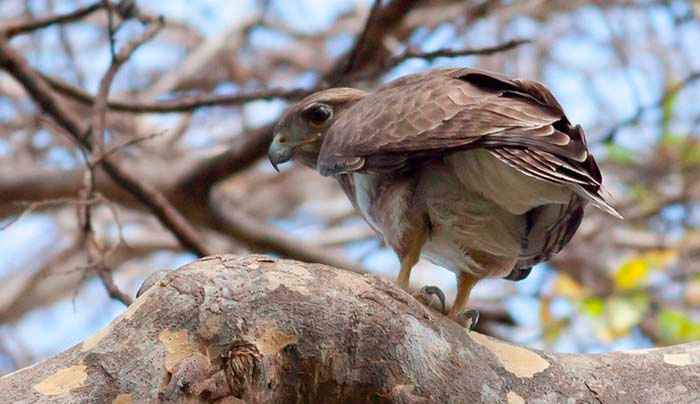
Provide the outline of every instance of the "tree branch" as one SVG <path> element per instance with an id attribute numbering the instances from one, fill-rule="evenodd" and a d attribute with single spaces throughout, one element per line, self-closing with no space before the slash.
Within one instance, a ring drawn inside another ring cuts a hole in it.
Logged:
<path id="1" fill-rule="evenodd" d="M 451 49 L 441 49 L 429 52 L 422 52 L 409 50 L 397 56 L 392 58 L 384 65 L 384 69 L 389 69 L 394 67 L 407 59 L 416 58 L 424 59 L 430 61 L 440 57 L 457 57 L 470 56 L 489 55 L 513 49 L 521 45 L 533 42 L 528 39 L 515 39 L 494 46 L 479 48 Z"/>
<path id="2" fill-rule="evenodd" d="M 427 52 L 422 52 L 409 49 L 398 55 L 385 60 L 377 64 L 375 68 L 367 71 L 359 71 L 351 75 L 351 80 L 363 80 L 375 78 L 395 67 L 406 60 L 416 58 L 431 61 L 437 58 L 444 57 L 452 57 L 475 56 L 489 55 L 510 50 L 525 44 L 533 42 L 528 39 L 515 39 L 494 46 L 479 48 L 451 49 L 439 49 L 435 51 Z"/>
<path id="3" fill-rule="evenodd" d="M 356 402 L 411 403 L 457 402 L 480 403 L 560 403 L 564 402 L 693 403 L 700 399 L 700 342 L 652 350 L 586 355 L 554 354 L 515 346 L 462 328 L 452 321 L 422 306 L 407 293 L 387 281 L 324 266 L 277 260 L 262 256 L 217 256 L 200 260 L 156 280 L 126 312 L 93 337 L 51 359 L 0 378 L 0 388 L 8 402 L 223 402 Z"/>
<path id="4" fill-rule="evenodd" d="M 113 10 L 109 0 L 103 0 L 108 13 L 108 28 L 112 59 L 109 67 L 101 80 L 92 110 L 91 136 L 89 140 L 91 152 L 89 158 L 86 162 L 85 186 L 81 193 L 86 200 L 94 198 L 96 190 L 95 171 L 96 167 L 103 164 L 107 155 L 105 136 L 105 132 L 107 124 L 107 102 L 112 84 L 121 67 L 139 47 L 151 39 L 159 32 L 163 25 L 163 19 L 158 19 L 153 23 L 138 37 L 131 41 L 118 52 L 115 48 L 113 18 Z M 105 260 L 108 253 L 101 242 L 99 241 L 92 222 L 92 204 L 85 204 L 83 209 L 79 209 L 79 217 L 82 223 L 82 242 L 87 254 L 87 268 L 94 268 L 108 293 L 110 297 L 120 301 L 127 306 L 131 304 L 131 299 L 118 288 L 114 281 L 112 274 L 112 268 L 107 265 Z"/>
<path id="5" fill-rule="evenodd" d="M 99 0 L 94 3 L 65 14 L 59 14 L 36 19 L 33 18 L 25 21 L 11 22 L 5 26 L 0 26 L 0 36 L 4 36 L 10 38 L 20 34 L 25 34 L 57 24 L 65 24 L 75 22 L 103 8 L 104 4 L 102 0 Z"/>
<path id="6" fill-rule="evenodd" d="M 83 267 L 84 261 L 84 256 L 81 243 L 75 242 L 64 250 L 54 254 L 38 269 L 30 274 L 20 271 L 6 275 L 0 279 L 0 283 L 3 287 L 3 293 L 0 297 L 0 323 L 7 325 L 18 321 L 29 312 L 49 306 L 59 300 L 67 298 L 85 282 L 94 276 L 96 268 L 86 273 Z M 159 251 L 179 251 L 178 244 L 165 235 L 157 234 L 149 237 L 145 240 L 135 240 L 132 236 L 128 247 L 123 246 L 106 258 L 107 264 L 118 272 L 125 270 L 125 263 L 146 257 L 150 254 Z"/>
<path id="7" fill-rule="evenodd" d="M 351 50 L 348 56 L 346 65 L 343 70 L 342 75 L 344 76 L 353 71 L 360 60 L 359 61 L 360 55 L 364 50 L 367 45 L 370 33 L 374 29 L 376 24 L 378 23 L 377 18 L 381 9 L 382 0 L 374 0 L 373 4 L 371 8 L 363 29 L 356 39 L 355 45 Z"/>
<path id="8" fill-rule="evenodd" d="M 111 156 L 105 156 L 102 161 L 102 166 L 111 179 L 134 196 L 137 200 L 146 205 L 165 227 L 171 231 L 184 247 L 200 256 L 209 255 L 210 251 L 187 220 L 178 212 L 158 190 L 142 181 L 127 171 Z M 25 60 L 10 47 L 5 38 L 0 35 L 0 66 L 16 79 L 39 106 L 57 122 L 77 144 L 89 151 L 91 146 L 85 137 L 86 131 L 81 124 L 81 120 L 66 109 L 41 78 L 36 75 Z"/>
<path id="9" fill-rule="evenodd" d="M 220 95 L 203 94 L 201 95 L 180 97 L 172 100 L 149 102 L 109 100 L 107 105 L 111 111 L 134 113 L 138 114 L 147 113 L 165 113 L 190 112 L 200 108 L 223 106 L 237 106 L 251 101 L 265 99 L 275 99 L 296 100 L 302 98 L 315 90 L 294 89 L 290 90 L 280 89 L 264 89 L 240 94 Z M 94 97 L 80 88 L 58 79 L 42 74 L 41 77 L 56 91 L 72 99 L 85 105 L 91 106 L 95 101 Z"/>
<path id="10" fill-rule="evenodd" d="M 660 108 L 672 98 L 685 88 L 700 79 L 700 71 L 690 74 L 680 81 L 669 87 L 660 98 L 650 105 L 640 106 L 637 110 L 634 115 L 618 123 L 608 130 L 602 141 L 606 143 L 614 142 L 616 134 L 620 129 L 637 124 L 645 113 L 652 110 Z"/>
<path id="11" fill-rule="evenodd" d="M 308 262 L 320 263 L 337 267 L 359 273 L 367 273 L 367 269 L 356 263 L 344 259 L 336 254 L 306 243 L 289 236 L 272 226 L 259 223 L 243 214 L 230 210 L 226 211 L 215 203 L 210 203 L 209 212 L 213 221 L 211 226 L 222 233 L 239 240 L 254 251 L 265 252 L 271 251 L 286 257 Z"/>
<path id="12" fill-rule="evenodd" d="M 362 32 L 358 36 L 352 49 L 346 55 L 342 56 L 331 71 L 325 76 L 323 81 L 331 83 L 335 86 L 341 85 L 353 73 L 361 71 L 371 63 L 380 63 L 384 57 L 384 40 L 387 34 L 396 28 L 410 11 L 419 4 L 422 0 L 393 0 L 383 7 L 380 0 L 374 3 Z"/>
<path id="13" fill-rule="evenodd" d="M 207 195 L 213 186 L 220 181 L 236 173 L 243 171 L 260 159 L 266 153 L 273 136 L 273 125 L 268 125 L 242 134 L 233 139 L 232 144 L 226 151 L 202 161 L 197 165 L 179 181 L 178 188 L 189 193 L 199 193 L 203 196 Z"/>

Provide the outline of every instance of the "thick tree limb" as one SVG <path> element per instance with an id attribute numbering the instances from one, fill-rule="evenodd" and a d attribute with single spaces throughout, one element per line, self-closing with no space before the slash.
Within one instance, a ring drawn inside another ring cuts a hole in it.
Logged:
<path id="1" fill-rule="evenodd" d="M 313 264 L 275 260 L 262 256 L 214 256 L 197 261 L 163 277 L 108 327 L 82 343 L 49 360 L 0 378 L 0 388 L 9 402 L 208 402 L 247 403 L 270 402 L 513 403 L 537 402 L 542 403 L 582 402 L 689 403 L 700 400 L 700 343 L 657 349 L 593 355 L 576 355 L 544 353 L 509 344 L 463 329 L 443 316 L 430 311 L 394 285 L 381 279 Z"/>
<path id="2" fill-rule="evenodd" d="M 393 0 L 382 6 L 380 1 L 376 1 L 370 12 L 362 32 L 358 36 L 353 47 L 347 54 L 343 56 L 330 72 L 324 76 L 325 81 L 338 86 L 353 73 L 362 70 L 372 63 L 377 63 L 385 57 L 386 50 L 383 43 L 387 35 L 398 27 L 408 13 L 415 7 L 420 4 L 422 0 Z"/>
<path id="3" fill-rule="evenodd" d="M 226 151 L 201 161 L 185 176 L 179 182 L 178 189 L 191 194 L 198 194 L 201 198 L 206 199 L 214 185 L 234 174 L 243 171 L 259 160 L 266 153 L 273 136 L 273 125 L 267 125 L 240 135 L 233 140 L 231 145 Z"/>

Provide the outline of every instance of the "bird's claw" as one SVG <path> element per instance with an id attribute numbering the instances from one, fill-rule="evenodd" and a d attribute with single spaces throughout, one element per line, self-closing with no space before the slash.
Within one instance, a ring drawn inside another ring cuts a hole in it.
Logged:
<path id="1" fill-rule="evenodd" d="M 456 316 L 455 320 L 457 323 L 470 330 L 474 330 L 475 329 L 479 319 L 479 311 L 474 309 L 470 309 L 459 312 Z"/>
<path id="2" fill-rule="evenodd" d="M 419 291 L 414 297 L 423 304 L 431 308 L 438 309 L 439 306 L 440 313 L 445 313 L 446 309 L 446 300 L 444 292 L 436 286 L 423 286 Z M 440 305 L 436 307 L 437 302 Z"/>

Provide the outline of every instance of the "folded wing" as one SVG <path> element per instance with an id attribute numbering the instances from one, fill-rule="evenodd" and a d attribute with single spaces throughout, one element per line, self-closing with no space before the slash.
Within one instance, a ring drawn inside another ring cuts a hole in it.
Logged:
<path id="1" fill-rule="evenodd" d="M 381 172 L 405 170 L 425 160 L 472 148 L 484 148 L 505 163 L 524 174 L 541 180 L 568 186 L 600 208 L 615 216 L 620 216 L 605 200 L 602 194 L 600 171 L 592 155 L 588 152 L 584 132 L 580 126 L 573 126 L 552 94 L 540 83 L 524 80 L 515 80 L 497 74 L 471 69 L 446 69 L 423 74 L 407 76 L 395 81 L 364 98 L 338 118 L 326 134 L 317 167 L 323 176 L 354 172 Z"/>

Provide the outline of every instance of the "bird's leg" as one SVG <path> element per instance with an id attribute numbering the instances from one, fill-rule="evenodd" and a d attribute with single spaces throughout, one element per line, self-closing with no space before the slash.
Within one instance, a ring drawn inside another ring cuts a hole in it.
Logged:
<path id="1" fill-rule="evenodd" d="M 478 320 L 479 314 L 477 310 L 463 310 L 467 303 L 472 289 L 479 279 L 479 278 L 471 274 L 464 272 L 460 272 L 458 275 L 457 296 L 448 314 L 448 316 L 460 324 L 469 328 L 473 329 Z"/>
<path id="2" fill-rule="evenodd" d="M 401 268 L 396 282 L 403 290 L 409 291 L 410 275 L 413 267 L 417 261 L 417 259 L 412 259 L 412 257 L 401 257 Z"/>
<path id="3" fill-rule="evenodd" d="M 407 242 L 407 248 L 402 249 L 403 254 L 400 255 L 401 268 L 397 280 L 397 284 L 406 291 L 410 291 L 410 276 L 413 268 L 420 258 L 420 253 L 427 236 L 427 232 L 422 229 L 414 233 L 412 238 Z M 445 313 L 445 295 L 437 286 L 424 286 L 414 297 L 428 307 L 435 307 L 438 302 L 441 313 Z"/>
<path id="4" fill-rule="evenodd" d="M 426 232 L 421 229 L 416 229 L 419 231 L 411 232 L 410 236 L 411 237 L 404 241 L 402 248 L 398 249 L 401 266 L 400 272 L 397 279 L 397 284 L 406 291 L 409 291 L 410 276 L 413 268 L 420 258 L 420 253 L 427 236 Z"/>

